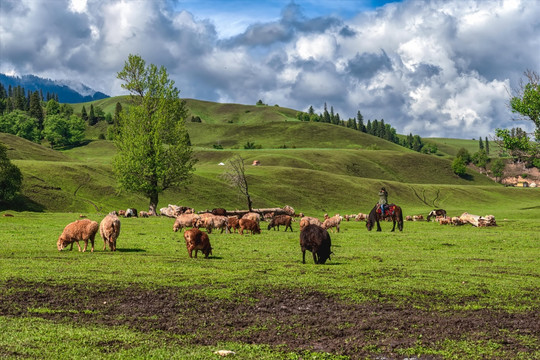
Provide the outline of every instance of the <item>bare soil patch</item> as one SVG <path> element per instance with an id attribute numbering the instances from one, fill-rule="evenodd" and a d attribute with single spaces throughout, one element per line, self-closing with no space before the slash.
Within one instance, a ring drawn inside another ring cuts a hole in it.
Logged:
<path id="1" fill-rule="evenodd" d="M 233 341 L 251 344 L 266 344 L 293 351 L 311 350 L 349 356 L 353 359 L 370 357 L 398 359 L 397 350 L 411 347 L 419 343 L 426 347 L 435 348 L 444 340 L 492 341 L 497 343 L 507 356 L 516 355 L 520 352 L 532 353 L 540 351 L 538 347 L 518 340 L 524 337 L 535 337 L 537 345 L 540 332 L 540 313 L 537 309 L 524 313 L 514 313 L 485 309 L 474 311 L 428 311 L 413 307 L 374 302 L 358 304 L 350 303 L 313 291 L 278 289 L 239 294 L 233 299 L 218 299 L 200 296 L 185 288 L 172 288 L 145 289 L 135 286 L 126 288 L 94 285 L 60 285 L 52 283 L 31 283 L 17 280 L 0 283 L 0 315 L 19 317 L 36 316 L 54 321 L 111 326 L 123 325 L 142 332 L 162 331 L 164 338 L 168 334 L 187 335 L 185 341 L 192 344 L 211 345 L 226 341 Z"/>

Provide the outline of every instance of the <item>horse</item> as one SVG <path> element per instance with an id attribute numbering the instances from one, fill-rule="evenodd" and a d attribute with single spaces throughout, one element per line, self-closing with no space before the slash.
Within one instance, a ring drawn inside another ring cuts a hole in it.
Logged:
<path id="1" fill-rule="evenodd" d="M 379 204 L 377 204 L 371 211 L 368 216 L 366 222 L 367 231 L 371 231 L 376 223 L 377 227 L 377 231 L 381 231 L 381 229 L 379 221 L 387 217 L 391 217 L 393 221 L 393 227 L 391 231 L 394 232 L 396 225 L 397 221 L 399 231 L 403 231 L 403 215 L 401 207 L 394 204 L 390 204 L 385 206 L 385 214 L 381 214 Z"/>
<path id="2" fill-rule="evenodd" d="M 446 211 L 443 209 L 434 209 L 428 214 L 427 219 L 428 223 L 430 220 L 430 218 L 434 216 L 435 217 L 443 216 L 445 219 L 447 216 Z"/>

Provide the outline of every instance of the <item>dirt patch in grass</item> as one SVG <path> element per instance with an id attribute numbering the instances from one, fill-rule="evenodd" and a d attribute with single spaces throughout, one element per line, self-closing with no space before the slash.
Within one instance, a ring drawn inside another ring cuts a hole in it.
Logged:
<path id="1" fill-rule="evenodd" d="M 399 350 L 421 345 L 425 348 L 437 349 L 444 340 L 490 341 L 496 343 L 508 359 L 521 352 L 539 354 L 540 314 L 538 309 L 525 313 L 510 313 L 485 309 L 473 311 L 428 311 L 409 306 L 401 306 L 376 302 L 353 304 L 313 291 L 278 289 L 239 294 L 233 299 L 219 299 L 204 297 L 184 288 L 143 289 L 138 287 L 123 288 L 97 285 L 60 285 L 52 283 L 32 283 L 13 280 L 0 284 L 0 316 L 36 316 L 54 321 L 111 326 L 123 325 L 145 333 L 158 330 L 170 335 L 183 335 L 186 343 L 210 345 L 228 341 L 279 346 L 287 350 L 298 351 L 309 350 L 349 356 L 353 359 L 369 357 L 388 358 L 404 358 L 398 355 Z M 521 338 L 534 338 L 533 344 L 520 342 Z"/>

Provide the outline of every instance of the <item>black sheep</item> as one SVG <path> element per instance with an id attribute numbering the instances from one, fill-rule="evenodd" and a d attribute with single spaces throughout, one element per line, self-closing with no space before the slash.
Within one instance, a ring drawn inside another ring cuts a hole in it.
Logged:
<path id="1" fill-rule="evenodd" d="M 315 265 L 316 264 L 325 264 L 326 260 L 330 259 L 331 249 L 331 239 L 328 231 L 319 226 L 311 224 L 305 227 L 300 234 L 300 244 L 302 252 L 303 263 L 305 264 L 305 251 L 308 250 L 312 252 Z"/>

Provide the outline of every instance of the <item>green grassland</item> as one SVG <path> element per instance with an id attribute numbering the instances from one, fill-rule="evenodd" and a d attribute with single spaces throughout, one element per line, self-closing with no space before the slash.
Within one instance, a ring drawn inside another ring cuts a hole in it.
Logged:
<path id="1" fill-rule="evenodd" d="M 102 250 L 102 243 L 98 236 L 94 253 L 56 250 L 55 241 L 65 224 L 78 218 L 77 214 L 24 212 L 10 218 L 2 218 L 2 234 L 0 284 L 5 284 L 4 300 L 20 292 L 34 291 L 24 286 L 10 287 L 10 283 L 22 278 L 28 286 L 64 287 L 69 284 L 82 289 L 98 289 L 106 300 L 109 287 L 147 289 L 152 292 L 171 288 L 180 293 L 188 292 L 190 297 L 228 301 L 258 302 L 253 292 L 278 293 L 284 289 L 324 293 L 344 304 L 376 303 L 386 308 L 410 309 L 399 316 L 405 316 L 414 311 L 444 314 L 477 314 L 481 312 L 516 314 L 533 314 L 538 311 L 540 266 L 539 219 L 499 219 L 497 227 L 484 228 L 441 226 L 433 222 L 406 222 L 404 232 L 389 233 L 390 223 L 382 223 L 383 233 L 367 232 L 363 222 L 343 222 L 340 233 L 332 233 L 333 256 L 326 266 L 313 265 L 310 256 L 306 264 L 302 264 L 297 223 L 293 224 L 294 232 L 266 231 L 264 221 L 262 235 L 210 234 L 214 254 L 208 259 L 188 259 L 181 233 L 172 232 L 173 218 L 123 219 L 117 254 Z M 246 359 L 312 358 L 317 359 L 360 358 L 322 352 L 266 346 L 258 341 L 250 345 L 235 341 L 205 345 L 191 344 L 190 337 L 180 336 L 174 331 L 143 331 L 123 326 L 111 327 L 75 320 L 88 315 L 99 319 L 106 306 L 78 300 L 65 309 L 47 301 L 47 292 L 42 292 L 41 298 L 27 300 L 28 317 L 0 316 L 0 353 L 5 357 L 25 356 L 47 358 L 212 358 L 214 351 L 224 347 L 236 351 L 235 358 Z M 361 358 L 374 358 L 388 354 L 407 356 L 436 355 L 440 358 L 500 359 L 507 358 L 533 359 L 540 355 L 539 334 L 515 330 L 492 324 L 503 336 L 487 341 L 475 341 L 476 334 L 463 331 L 458 338 L 451 337 L 435 342 L 419 337 L 414 346 L 390 347 L 375 337 L 366 339 Z M 230 331 L 246 331 L 246 336 L 263 337 L 270 331 L 266 326 L 244 328 L 240 324 L 231 326 Z M 504 340 L 520 344 L 517 352 L 504 350 Z M 98 221 L 105 215 L 94 213 L 89 218 Z M 423 328 L 424 337 L 435 328 Z M 189 316 L 199 318 L 205 314 L 195 313 Z M 371 334 L 368 327 L 362 333 Z M 342 323 L 345 328 L 353 324 Z"/>
<path id="2" fill-rule="evenodd" d="M 84 146 L 58 151 L 6 134 L 0 134 L 0 141 L 8 145 L 8 155 L 24 174 L 22 194 L 9 204 L 0 204 L 0 214 L 11 213 L 14 217 L 0 217 L 0 358 L 110 358 L 217 359 L 213 352 L 222 348 L 234 350 L 238 359 L 357 359 L 429 357 L 439 359 L 540 359 L 539 315 L 540 263 L 540 190 L 504 187 L 469 168 L 463 179 L 451 172 L 451 157 L 463 146 L 473 154 L 479 145 L 474 140 L 435 139 L 441 156 L 420 154 L 372 136 L 338 126 L 296 121 L 294 110 L 273 106 L 250 106 L 187 100 L 191 114 L 202 117 L 203 123 L 187 123 L 197 162 L 191 183 L 161 193 L 159 206 L 186 205 L 199 210 L 216 208 L 245 209 L 246 203 L 220 177 L 226 168 L 218 164 L 239 153 L 244 159 L 254 207 L 290 206 L 308 215 L 367 213 L 376 202 L 379 187 L 387 187 L 390 201 L 402 206 L 405 215 L 426 214 L 434 207 L 443 207 L 451 217 L 467 212 L 479 215 L 494 214 L 498 227 L 442 226 L 433 222 L 406 222 L 403 232 L 390 233 L 391 223 L 382 223 L 383 233 L 368 232 L 363 222 L 342 222 L 341 233 L 332 233 L 332 260 L 322 266 L 301 262 L 298 222 L 293 223 L 294 232 L 268 231 L 263 221 L 261 235 L 210 234 L 214 254 L 209 258 L 188 259 L 182 234 L 173 232 L 171 218 L 123 219 L 117 253 L 104 251 L 98 234 L 95 253 L 58 252 L 55 243 L 64 226 L 84 215 L 99 222 L 108 211 L 134 207 L 144 211 L 148 206 L 147 198 L 118 189 L 110 163 L 116 151 L 112 142 L 97 139 L 107 131 L 104 122 L 88 129 Z M 328 313 L 329 328 L 315 321 L 317 310 L 303 310 L 298 299 L 322 296 L 333 303 L 339 313 Z M 198 298 L 210 314 L 186 307 L 172 315 L 172 326 L 159 327 L 159 321 L 168 322 L 168 311 L 192 300 Z M 131 298 L 152 304 L 134 316 L 123 297 L 113 295 L 130 289 L 136 293 Z M 300 313 L 272 320 L 261 306 L 274 300 L 279 305 L 269 313 L 277 318 L 295 307 Z M 118 97 L 93 102 L 112 114 Z M 166 293 L 179 297 L 163 309 L 153 307 L 167 299 Z M 263 146 L 255 151 L 242 149 L 247 141 Z M 366 319 L 352 317 L 363 309 Z M 288 293 L 295 301 L 284 302 Z M 261 166 L 248 165 L 259 159 Z M 213 149 L 218 143 L 224 150 Z"/>

